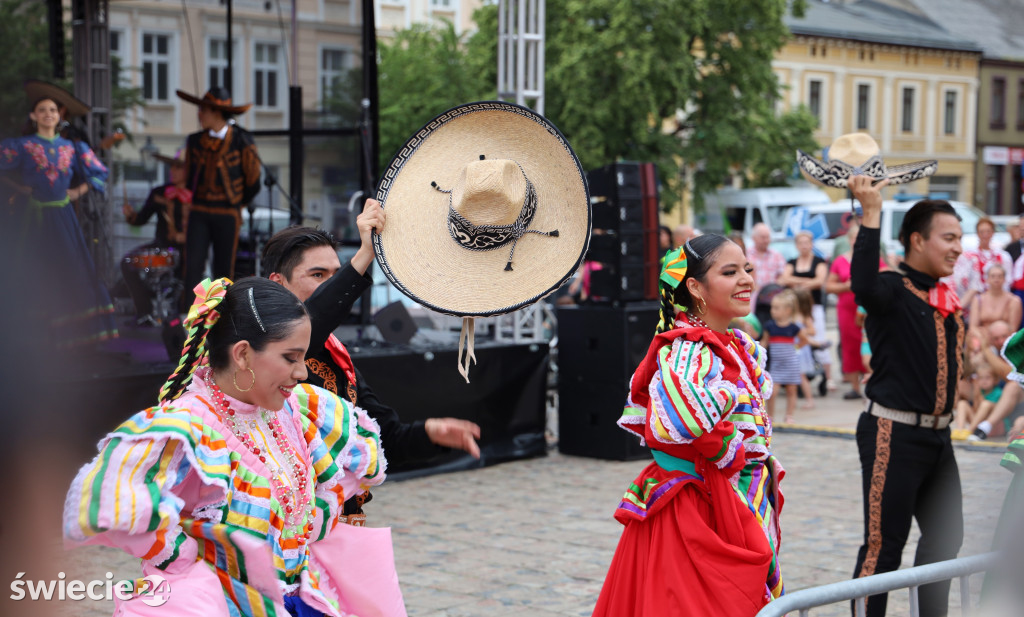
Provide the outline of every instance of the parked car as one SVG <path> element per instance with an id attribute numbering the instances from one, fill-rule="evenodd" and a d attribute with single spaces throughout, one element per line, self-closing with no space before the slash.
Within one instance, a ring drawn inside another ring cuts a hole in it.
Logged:
<path id="1" fill-rule="evenodd" d="M 815 237 L 815 249 L 831 259 L 836 239 L 846 233 L 852 218 L 860 213 L 860 204 L 855 200 L 841 200 L 830 204 L 809 206 L 789 211 L 784 227 L 786 237 L 793 237 L 799 230 L 809 230 Z M 881 238 L 886 252 L 891 255 L 902 256 L 904 252 L 898 236 L 905 214 L 916 202 L 887 200 L 882 203 Z M 978 220 L 987 215 L 967 202 L 952 201 L 951 204 L 960 217 L 963 231 L 962 245 L 965 250 L 977 248 L 978 238 L 975 231 Z M 993 246 L 1005 246 L 1010 240 L 1009 234 L 998 227 L 992 241 Z"/>
<path id="2" fill-rule="evenodd" d="M 784 187 L 741 189 L 726 188 L 705 195 L 705 210 L 695 217 L 695 226 L 703 231 L 721 232 L 738 230 L 748 235 L 755 224 L 765 222 L 771 229 L 774 238 L 784 238 L 784 226 L 790 209 L 801 206 L 831 204 L 828 194 L 816 187 L 806 186 L 804 187 Z"/>

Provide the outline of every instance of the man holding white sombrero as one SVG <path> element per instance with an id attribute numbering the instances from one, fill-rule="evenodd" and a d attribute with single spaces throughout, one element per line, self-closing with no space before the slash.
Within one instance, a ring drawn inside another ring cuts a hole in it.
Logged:
<path id="1" fill-rule="evenodd" d="M 857 303 L 868 311 L 865 326 L 872 352 L 872 376 L 866 385 L 867 406 L 858 421 L 856 438 L 861 461 L 864 511 L 864 542 L 858 553 L 854 578 L 897 570 L 914 519 L 921 530 L 914 566 L 955 558 L 963 541 L 962 490 L 949 427 L 962 369 L 963 312 L 955 291 L 939 279 L 950 275 L 961 252 L 961 221 L 947 200 L 922 200 L 910 208 L 902 222 L 899 238 L 905 249 L 905 260 L 893 271 L 879 272 L 880 225 L 883 187 L 928 177 L 937 170 L 936 160 L 891 167 L 885 165 L 876 143 L 864 133 L 840 137 L 829 150 L 830 160 L 826 163 L 798 152 L 801 170 L 814 181 L 830 186 L 847 187 L 863 208 L 863 221 L 853 249 L 851 284 Z M 920 615 L 934 617 L 948 614 L 949 580 L 919 587 Z M 885 616 L 887 595 L 880 594 L 868 597 L 866 609 L 869 617 Z"/>
<path id="2" fill-rule="evenodd" d="M 205 277 L 206 257 L 211 245 L 213 249 L 212 278 L 233 278 L 238 239 L 242 221 L 242 208 L 246 207 L 260 190 L 260 159 L 251 135 L 230 122 L 233 117 L 248 110 L 252 105 L 233 105 L 229 91 L 221 87 L 213 87 L 202 98 L 177 90 L 178 97 L 198 106 L 198 119 L 202 130 L 188 136 L 185 149 L 186 187 L 193 193 L 186 235 L 184 281 L 186 290 L 191 290 Z M 192 302 L 191 293 L 184 293 L 181 301 L 187 306 Z"/>

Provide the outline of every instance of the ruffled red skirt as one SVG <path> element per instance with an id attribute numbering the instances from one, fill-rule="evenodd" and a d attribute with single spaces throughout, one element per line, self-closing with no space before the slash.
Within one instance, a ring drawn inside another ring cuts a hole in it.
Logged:
<path id="1" fill-rule="evenodd" d="M 767 538 L 752 514 L 736 496 L 722 473 L 715 469 L 706 471 L 705 482 L 688 482 L 673 494 L 670 500 L 642 520 L 627 520 L 594 612 L 593 617 L 687 617 L 754 616 L 769 600 L 766 581 L 773 554 Z"/>

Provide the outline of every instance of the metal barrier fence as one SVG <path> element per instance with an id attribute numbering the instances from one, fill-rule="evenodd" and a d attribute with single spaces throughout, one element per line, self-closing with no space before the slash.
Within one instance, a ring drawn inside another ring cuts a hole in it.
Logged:
<path id="1" fill-rule="evenodd" d="M 907 587 L 910 594 L 910 617 L 919 617 L 918 589 L 921 585 L 959 578 L 962 616 L 971 615 L 969 579 L 970 574 L 987 571 L 996 564 L 998 553 L 992 552 L 983 554 L 924 565 L 866 577 L 829 584 L 788 593 L 767 605 L 757 613 L 756 617 L 782 617 L 791 611 L 799 611 L 799 617 L 808 617 L 811 608 L 820 607 L 840 602 L 855 600 L 855 617 L 865 617 L 866 597 Z"/>

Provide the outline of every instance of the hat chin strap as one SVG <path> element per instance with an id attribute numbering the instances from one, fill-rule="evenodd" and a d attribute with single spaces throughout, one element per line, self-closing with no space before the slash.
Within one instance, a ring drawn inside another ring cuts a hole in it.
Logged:
<path id="1" fill-rule="evenodd" d="M 471 317 L 464 317 L 461 331 L 459 341 L 457 362 L 459 371 L 467 383 L 471 382 L 468 375 L 470 365 L 476 363 L 474 346 L 475 336 L 475 318 Z"/>

